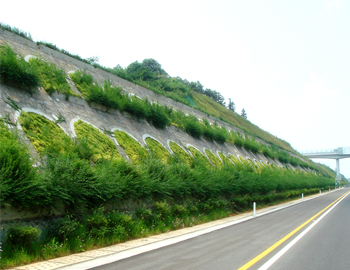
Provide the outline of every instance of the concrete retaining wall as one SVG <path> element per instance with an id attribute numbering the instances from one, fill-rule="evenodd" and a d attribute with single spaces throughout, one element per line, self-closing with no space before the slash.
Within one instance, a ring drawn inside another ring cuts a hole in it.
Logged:
<path id="1" fill-rule="evenodd" d="M 127 113 L 122 113 L 115 110 L 107 110 L 102 106 L 89 105 L 84 99 L 71 96 L 67 102 L 64 95 L 59 93 L 55 93 L 50 97 L 41 87 L 31 95 L 21 90 L 5 85 L 0 85 L 0 118 L 8 114 L 13 122 L 16 122 L 19 113 L 4 102 L 9 97 L 19 105 L 24 111 L 31 111 L 43 115 L 49 119 L 57 119 L 60 114 L 65 118 L 66 122 L 61 122 L 60 126 L 72 139 L 75 135 L 73 122 L 80 119 L 100 129 L 113 130 L 117 129 L 125 131 L 134 137 L 141 145 L 145 145 L 143 137 L 146 133 L 160 142 L 171 152 L 168 143 L 169 139 L 184 148 L 188 145 L 191 145 L 198 149 L 205 155 L 204 149 L 208 149 L 217 156 L 218 151 L 226 155 L 230 154 L 236 157 L 240 156 L 265 163 L 270 162 L 282 166 L 279 162 L 270 160 L 260 154 L 254 154 L 229 143 L 220 144 L 202 139 L 195 139 L 183 131 L 173 126 L 168 127 L 164 129 L 158 129 L 153 126 L 148 124 L 146 120 L 138 120 Z M 199 118 L 207 117 L 211 122 L 217 121 L 219 125 L 225 126 L 226 130 L 242 131 L 226 123 L 183 104 L 155 93 L 143 87 L 139 86 L 61 53 L 43 46 L 38 46 L 33 42 L 11 33 L 4 30 L 0 29 L 0 43 L 8 43 L 15 51 L 23 56 L 34 55 L 39 55 L 46 60 L 54 63 L 67 72 L 86 69 L 100 83 L 107 79 L 111 81 L 117 86 L 121 86 L 125 91 L 135 94 L 143 99 L 147 98 L 152 101 L 155 101 L 186 113 L 192 114 Z M 51 213 L 31 213 L 27 211 L 20 213 L 10 207 L 1 208 L 1 221 L 17 219 L 36 218 L 43 215 L 61 215 L 62 211 Z M 37 155 L 35 150 L 28 139 L 27 141 L 33 156 Z M 125 151 L 118 145 L 116 145 L 119 152 L 127 159 Z M 73 90 L 78 92 L 73 83 L 70 81 Z M 21 133 L 21 126 L 18 124 L 17 127 Z M 115 142 L 114 138 L 110 137 L 110 139 Z"/>

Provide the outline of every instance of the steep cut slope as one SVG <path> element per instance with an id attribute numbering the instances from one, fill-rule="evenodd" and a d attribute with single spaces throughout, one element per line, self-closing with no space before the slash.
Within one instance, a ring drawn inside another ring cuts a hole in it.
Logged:
<path id="1" fill-rule="evenodd" d="M 287 142 L 277 138 L 271 134 L 263 130 L 259 127 L 247 120 L 243 117 L 232 111 L 219 104 L 208 97 L 204 95 L 199 93 L 193 92 L 194 101 L 196 108 L 202 108 L 208 112 L 208 113 L 233 125 L 265 141 L 273 144 L 286 150 L 295 152 L 294 151 L 291 146 Z"/>

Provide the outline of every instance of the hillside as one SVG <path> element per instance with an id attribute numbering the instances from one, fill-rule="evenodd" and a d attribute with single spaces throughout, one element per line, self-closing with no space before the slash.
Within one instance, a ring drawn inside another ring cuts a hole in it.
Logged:
<path id="1" fill-rule="evenodd" d="M 15 33 L 0 29 L 0 172 L 1 206 L 0 217 L 1 269 L 98 248 L 146 236 L 195 225 L 250 210 L 254 201 L 259 208 L 335 187 L 334 179 L 307 159 L 300 158 L 283 149 L 288 149 L 288 144 L 261 130 L 242 117 L 224 108 L 222 99 L 218 92 L 200 89 L 200 83 L 192 84 L 181 79 L 170 77 L 156 65 L 155 71 L 135 63 L 128 69 L 119 68 L 118 72 L 127 72 L 123 76 L 140 84 L 135 84 L 118 76 L 111 70 L 91 64 L 46 46 L 38 44 Z M 192 107 L 209 109 L 215 118 Z M 256 140 L 253 135 L 272 143 Z M 145 62 L 157 64 L 154 60 Z M 144 76 L 141 82 L 137 76 Z"/>
<path id="2" fill-rule="evenodd" d="M 173 99 L 176 101 L 192 106 L 199 110 L 217 118 L 242 130 L 242 131 L 288 151 L 296 152 L 287 142 L 275 137 L 249 121 L 225 107 L 225 101 L 223 96 L 217 91 L 204 88 L 199 81 L 195 82 L 190 82 L 185 79 L 177 77 L 170 77 L 157 61 L 153 59 L 144 59 L 142 63 L 136 62 L 131 63 L 128 67 L 124 68 L 118 65 L 112 69 L 98 64 L 97 57 L 93 57 L 85 60 L 78 55 L 73 55 L 64 49 L 60 49 L 55 45 L 50 43 L 39 41 L 36 45 L 43 45 L 91 65 L 104 70 L 127 80 L 143 86 L 157 93 Z M 15 27 L 0 23 L 0 28 L 11 32 L 22 37 L 32 41 L 31 35 Z"/>
<path id="3" fill-rule="evenodd" d="M 134 62 L 124 69 L 118 65 L 110 72 L 154 91 L 159 94 L 166 96 L 195 108 L 201 111 L 217 118 L 238 128 L 244 132 L 288 151 L 296 152 L 288 143 L 274 136 L 263 130 L 232 110 L 225 107 L 225 98 L 217 91 L 204 88 L 199 81 L 195 82 L 190 82 L 179 77 L 170 77 L 165 70 L 163 70 L 160 63 L 153 59 L 146 59 L 142 62 Z"/>
<path id="4" fill-rule="evenodd" d="M 295 151 L 288 143 L 280 139 L 279 139 L 255 125 L 243 117 L 219 104 L 208 97 L 204 95 L 199 93 L 193 92 L 193 97 L 194 103 L 196 108 L 201 108 L 204 110 L 208 111 L 208 113 L 233 125 L 243 130 L 248 132 L 248 134 L 252 134 L 257 137 L 265 141 L 273 144 L 283 149 L 290 151 Z"/>

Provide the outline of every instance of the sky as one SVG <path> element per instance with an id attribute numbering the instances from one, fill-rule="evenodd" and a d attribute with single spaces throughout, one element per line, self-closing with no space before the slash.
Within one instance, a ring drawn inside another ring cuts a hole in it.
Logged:
<path id="1" fill-rule="evenodd" d="M 121 66 L 126 67 L 132 62 L 150 58 L 157 60 L 171 77 L 179 76 L 190 81 L 200 81 L 204 87 L 220 92 L 226 99 L 231 98 L 239 114 L 244 107 L 249 121 L 270 133 L 288 142 L 298 151 L 330 149 L 350 146 L 349 136 L 350 130 L 349 116 L 350 86 L 350 0 L 212 0 L 146 0 L 57 1 L 53 2 L 33 0 L 11 0 L 1 4 L 0 21 L 30 33 L 35 41 L 46 41 L 84 58 L 98 56 L 100 64 L 107 67 Z M 340 171 L 345 177 L 350 178 L 350 158 L 340 160 Z M 313 159 L 335 169 L 335 160 Z"/>

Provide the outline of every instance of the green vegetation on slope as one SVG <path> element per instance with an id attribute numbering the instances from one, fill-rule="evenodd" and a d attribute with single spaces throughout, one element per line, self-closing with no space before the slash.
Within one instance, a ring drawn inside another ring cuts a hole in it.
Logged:
<path id="1" fill-rule="evenodd" d="M 16 54 L 9 45 L 0 45 L 0 61 L 1 65 L 0 74 L 0 82 L 11 86 L 26 90 L 30 93 L 40 84 L 40 81 L 35 69 L 34 69 L 26 62 L 22 56 Z"/>
<path id="2" fill-rule="evenodd" d="M 151 152 L 154 156 L 155 158 L 160 160 L 164 163 L 168 163 L 170 160 L 171 155 L 170 154 L 166 148 L 157 141 L 149 137 L 148 136 L 145 140 L 148 148 L 149 148 Z"/>
<path id="3" fill-rule="evenodd" d="M 215 167 L 220 168 L 224 165 L 223 164 L 217 156 L 213 154 L 210 150 L 206 149 L 205 148 L 205 152 L 208 157 L 214 165 Z"/>
<path id="4" fill-rule="evenodd" d="M 166 106 L 162 106 L 155 103 L 151 103 L 147 100 L 144 101 L 136 97 L 130 97 L 123 92 L 122 88 L 113 86 L 110 81 L 105 81 L 102 88 L 94 81 L 93 77 L 85 72 L 77 71 L 70 76 L 87 101 L 103 105 L 107 107 L 127 112 L 139 119 L 145 119 L 157 128 L 164 128 L 170 124 L 182 129 L 193 137 L 198 139 L 202 137 L 208 140 L 217 142 L 222 144 L 226 142 L 234 143 L 237 147 L 242 147 L 254 153 L 261 153 L 269 158 L 276 159 L 285 164 L 291 163 L 294 167 L 299 165 L 304 168 L 310 168 L 316 170 L 320 169 L 313 164 L 305 162 L 297 158 L 291 156 L 287 152 L 281 151 L 274 145 L 268 146 L 257 143 L 254 139 L 247 136 L 243 139 L 241 135 L 233 132 L 229 132 L 223 127 L 219 127 L 216 122 L 212 126 L 206 118 L 199 121 L 194 115 L 186 115 L 182 112 L 177 112 Z M 34 72 L 42 82 L 45 88 L 50 89 L 65 89 L 67 98 L 71 93 L 66 83 L 65 85 L 65 78 L 62 70 L 58 69 L 52 64 L 47 64 L 40 60 L 31 59 L 31 62 L 34 67 Z M 89 151 L 84 151 L 85 140 L 79 140 L 79 155 L 89 154 Z M 11 81 L 11 73 L 4 72 L 2 79 L 4 81 Z M 222 106 L 212 100 L 220 109 Z M 16 61 L 21 59 L 21 57 L 15 57 Z M 28 65 L 23 59 L 24 65 Z M 191 88 L 192 83 L 188 85 Z M 8 50 L 12 50 L 9 46 Z"/>
<path id="5" fill-rule="evenodd" d="M 40 82 L 41 86 L 51 95 L 56 91 L 64 93 L 66 96 L 67 101 L 69 97 L 71 95 L 79 96 L 73 92 L 70 87 L 66 80 L 66 76 L 63 69 L 57 68 L 55 64 L 47 62 L 42 59 L 34 58 L 29 59 L 29 63 L 32 67 L 36 69 Z"/>
<path id="6" fill-rule="evenodd" d="M 77 55 L 73 55 L 66 51 L 58 48 L 54 44 L 42 42 L 37 43 L 43 45 L 95 66 L 132 82 L 143 86 L 157 93 L 173 99 L 186 105 L 193 106 L 197 109 L 214 116 L 247 132 L 264 140 L 289 151 L 294 151 L 288 143 L 266 132 L 231 110 L 224 107 L 224 103 L 222 95 L 218 92 L 210 89 L 203 90 L 203 86 L 198 82 L 192 82 L 176 77 L 171 77 L 162 69 L 160 64 L 153 59 L 146 59 L 141 63 L 137 62 L 133 62 L 125 69 L 118 65 L 112 69 L 101 66 L 94 62 L 82 58 Z"/>
<path id="7" fill-rule="evenodd" d="M 0 188 L 1 192 L 0 201 L 1 205 L 11 204 L 19 207 L 23 207 L 41 204 L 36 199 L 41 196 L 42 189 L 37 185 L 35 180 L 36 174 L 36 170 L 32 166 L 32 162 L 27 147 L 20 139 L 17 133 L 9 131 L 2 121 L 0 121 Z"/>
<path id="8" fill-rule="evenodd" d="M 207 111 L 208 114 L 212 115 L 245 131 L 248 133 L 253 135 L 277 146 L 290 151 L 294 151 L 288 143 L 279 139 L 265 131 L 261 129 L 257 126 L 253 124 L 249 121 L 231 110 L 229 110 L 217 103 L 211 99 L 199 93 L 193 92 L 193 98 L 196 108 L 202 108 Z"/>
<path id="9" fill-rule="evenodd" d="M 190 165 L 191 163 L 192 165 L 192 157 L 177 144 L 174 142 L 170 141 L 169 144 L 169 145 L 171 149 L 175 155 L 177 157 L 183 162 Z"/>
<path id="10" fill-rule="evenodd" d="M 19 118 L 19 122 L 21 125 L 23 130 L 32 143 L 35 149 L 39 153 L 44 153 L 45 150 L 49 152 L 64 152 L 73 146 L 73 143 L 70 137 L 64 133 L 64 132 L 60 127 L 44 117 L 40 115 L 33 113 L 29 112 L 29 113 L 22 111 Z"/>
<path id="11" fill-rule="evenodd" d="M 92 153 L 91 160 L 96 162 L 102 159 L 113 160 L 118 160 L 122 158 L 118 151 L 115 145 L 108 136 L 99 131 L 99 130 L 91 125 L 79 120 L 74 123 L 75 132 L 79 140 L 83 140 L 86 138 Z"/>
<path id="12" fill-rule="evenodd" d="M 214 168 L 204 156 L 192 147 L 188 150 L 203 161 L 194 160 L 191 166 L 177 158 L 172 159 L 165 148 L 150 138 L 146 139 L 148 146 L 152 145 L 160 159 L 150 157 L 140 160 L 139 164 L 131 164 L 123 159 L 99 159 L 97 163 L 94 156 L 80 157 L 74 146 L 63 151 L 51 151 L 49 155 L 45 156 L 45 161 L 35 168 L 29 156 L 27 148 L 23 145 L 17 135 L 11 131 L 0 121 L 0 185 L 2 192 L 1 203 L 12 205 L 20 209 L 24 206 L 36 211 L 40 209 L 51 209 L 63 204 L 70 214 L 44 228 L 42 232 L 28 226 L 9 230 L 11 236 L 3 239 L 2 267 L 14 266 L 21 263 L 74 253 L 155 233 L 166 231 L 225 216 L 249 208 L 254 200 L 259 205 L 264 205 L 298 196 L 302 193 L 307 194 L 333 186 L 335 180 L 312 173 L 280 168 L 273 166 L 252 166 L 249 162 L 245 161 Z M 100 137 L 101 132 L 84 122 L 75 122 L 76 132 L 92 141 L 91 147 L 96 151 L 112 153 L 109 137 Z M 141 207 L 134 210 L 133 214 L 113 212 L 103 213 L 101 206 L 117 202 L 122 203 L 131 200 L 140 203 L 154 201 L 150 208 Z M 28 126 L 28 133 L 42 134 L 38 127 L 44 128 L 49 125 L 38 116 L 37 125 Z M 96 209 L 92 212 L 79 217 L 71 215 L 82 209 Z M 64 144 L 65 138 L 61 136 L 56 144 Z M 18 233 L 22 235 L 18 241 L 13 240 Z M 167 164 L 160 161 L 166 157 Z M 40 153 L 49 153 L 45 148 Z M 50 145 L 45 142 L 46 148 Z"/>
<path id="13" fill-rule="evenodd" d="M 212 166 L 211 164 L 205 156 L 199 151 L 193 147 L 192 146 L 188 146 L 188 150 L 189 150 L 196 161 L 199 164 L 203 166 L 205 166 L 209 168 L 212 168 Z"/>
<path id="14" fill-rule="evenodd" d="M 141 145 L 125 132 L 116 130 L 114 133 L 116 139 L 119 145 L 123 148 L 125 152 L 133 163 L 136 164 L 140 163 L 142 160 L 148 157 L 148 153 L 146 149 L 143 147 Z"/>
<path id="15" fill-rule="evenodd" d="M 218 152 L 219 156 L 223 162 L 225 166 L 226 165 L 228 166 L 231 165 L 232 165 L 232 163 L 229 159 L 229 158 L 224 155 L 220 152 L 219 153 Z"/>

